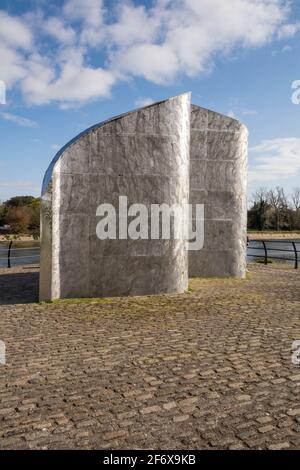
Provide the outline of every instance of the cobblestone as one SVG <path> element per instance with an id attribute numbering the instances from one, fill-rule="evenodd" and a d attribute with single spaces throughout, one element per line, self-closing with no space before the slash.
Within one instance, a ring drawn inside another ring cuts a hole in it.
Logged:
<path id="1" fill-rule="evenodd" d="M 291 359 L 293 341 L 300 338 L 300 272 L 284 265 L 261 266 L 252 264 L 247 280 L 221 279 L 191 279 L 189 292 L 182 295 L 104 299 L 87 299 L 38 304 L 38 271 L 35 267 L 0 269 L 0 339 L 6 343 L 6 365 L 0 365 L 0 449 L 137 449 L 300 449 L 300 408 L 300 366 L 293 365 Z"/>

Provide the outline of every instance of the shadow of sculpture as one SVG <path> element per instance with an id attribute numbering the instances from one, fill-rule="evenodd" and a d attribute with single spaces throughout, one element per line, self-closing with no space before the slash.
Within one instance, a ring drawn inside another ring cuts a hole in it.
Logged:
<path id="1" fill-rule="evenodd" d="M 0 275 L 0 305 L 11 304 L 20 304 L 38 302 L 39 271 L 29 271 L 31 272 L 17 273 L 12 273 L 4 274 Z"/>

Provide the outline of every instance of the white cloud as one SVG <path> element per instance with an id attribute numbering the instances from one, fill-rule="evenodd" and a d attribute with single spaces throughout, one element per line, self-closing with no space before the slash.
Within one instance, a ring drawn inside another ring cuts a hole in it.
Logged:
<path id="1" fill-rule="evenodd" d="M 87 44 L 83 44 L 91 32 L 93 39 L 90 41 L 94 44 L 99 34 L 98 29 L 102 23 L 101 1 L 95 0 L 82 1 L 78 0 L 69 0 L 65 5 L 65 14 L 69 14 L 72 21 L 82 20 L 81 35 L 76 35 L 72 26 L 65 23 L 61 18 L 51 17 L 46 20 L 40 12 L 26 15 L 27 22 L 35 33 L 35 46 L 22 55 L 16 46 L 14 50 L 6 45 L 0 47 L 1 77 L 9 87 L 18 83 L 25 100 L 30 105 L 41 105 L 57 101 L 65 108 L 83 103 L 93 99 L 109 96 L 111 88 L 116 81 L 115 74 L 105 68 L 87 65 L 86 56 L 88 52 Z M 44 49 L 37 39 L 46 35 L 54 37 L 58 41 L 60 46 L 55 55 L 50 51 Z M 17 24 L 21 24 L 21 19 L 18 19 Z M 15 19 L 11 17 L 12 24 Z"/>
<path id="2" fill-rule="evenodd" d="M 138 107 L 144 107 L 150 105 L 154 103 L 154 100 L 151 98 L 140 98 L 135 101 L 135 105 Z"/>
<path id="3" fill-rule="evenodd" d="M 14 85 L 15 83 L 26 75 L 25 57 L 24 54 L 31 49 L 33 42 L 33 36 L 30 29 L 21 18 L 12 17 L 3 11 L 0 10 L 0 68 L 1 80 L 4 80 L 8 88 Z"/>
<path id="4" fill-rule="evenodd" d="M 26 66 L 24 57 L 18 51 L 13 49 L 9 47 L 4 44 L 0 44 L 0 58 L 1 68 L 0 70 L 1 78 L 5 83 L 8 89 L 14 85 L 20 80 L 26 76 Z"/>
<path id="5" fill-rule="evenodd" d="M 141 26 L 132 33 L 131 23 L 124 20 L 124 12 L 122 11 L 116 23 L 111 29 L 117 32 L 121 29 L 122 34 L 113 39 L 119 39 L 111 59 L 124 71 L 158 83 L 168 82 L 175 79 L 178 74 L 186 74 L 192 76 L 210 71 L 216 54 L 228 55 L 237 46 L 244 48 L 262 46 L 271 41 L 287 21 L 289 11 L 287 2 L 279 0 L 231 0 L 228 6 L 228 0 L 177 0 L 173 1 L 157 1 L 154 7 L 147 10 L 147 25 L 151 25 L 149 39 L 145 34 L 144 10 L 139 10 L 133 5 L 126 7 L 126 18 L 130 16 L 129 7 L 133 16 L 139 16 Z M 134 43 L 129 42 L 133 35 Z"/>
<path id="6" fill-rule="evenodd" d="M 150 81 L 160 84 L 170 82 L 177 74 L 179 66 L 178 60 L 175 52 L 171 47 L 166 44 L 159 45 L 155 44 L 143 44 L 139 45 L 134 45 L 128 48 L 126 52 L 122 51 L 111 57 L 121 71 L 131 75 L 140 76 Z"/>
<path id="7" fill-rule="evenodd" d="M 65 25 L 63 21 L 59 18 L 51 17 L 44 22 L 43 27 L 44 31 L 57 40 L 65 45 L 74 43 L 76 35 L 75 31 L 72 27 Z"/>
<path id="8" fill-rule="evenodd" d="M 103 0 L 66 0 L 64 7 L 64 12 L 66 16 L 72 19 L 77 20 L 81 20 L 85 22 L 90 25 L 97 27 L 102 24 L 103 12 Z"/>
<path id="9" fill-rule="evenodd" d="M 91 46 L 95 46 L 99 44 L 103 38 L 103 16 L 104 12 L 103 5 L 103 0 L 68 0 L 65 4 L 64 9 L 65 19 L 81 21 L 83 25 L 80 36 L 80 40 L 82 44 L 87 44 Z"/>
<path id="10" fill-rule="evenodd" d="M 270 140 L 265 140 L 259 145 L 250 149 L 250 154 L 252 157 L 252 163 L 250 164 L 249 177 L 249 183 L 263 182 L 275 180 L 283 180 L 294 176 L 300 172 L 300 138 L 294 138 L 281 138 Z"/>
<path id="11" fill-rule="evenodd" d="M 34 128 L 34 127 L 38 127 L 38 124 L 34 121 L 27 118 L 10 113 L 5 112 L 1 112 L 0 115 L 4 120 L 13 122 L 23 127 Z"/>
<path id="12" fill-rule="evenodd" d="M 278 38 L 281 39 L 286 39 L 293 36 L 299 31 L 300 31 L 300 22 L 296 22 L 298 23 L 290 24 L 286 24 L 281 27 L 278 32 Z"/>
<path id="13" fill-rule="evenodd" d="M 119 47 L 127 47 L 133 44 L 154 41 L 156 38 L 161 26 L 161 20 L 157 14 L 152 14 L 150 10 L 146 10 L 145 6 L 140 5 L 136 7 L 131 3 L 121 3 L 117 11 L 117 21 L 107 26 L 106 30 L 110 41 Z"/>
<path id="14" fill-rule="evenodd" d="M 109 96 L 110 90 L 112 86 L 115 82 L 115 78 L 110 71 L 100 68 L 94 68 L 83 65 L 83 57 L 80 51 L 70 50 L 68 60 L 61 58 L 61 62 L 59 66 L 59 74 L 39 56 L 31 57 L 31 69 L 35 72 L 29 75 L 23 80 L 22 87 L 23 93 L 30 104 L 42 105 L 55 101 L 62 103 L 63 107 L 73 106 L 79 103 L 106 96 Z"/>
<path id="15" fill-rule="evenodd" d="M 9 15 L 3 11 L 0 11 L 0 41 L 3 45 L 4 42 L 6 45 L 23 49 L 30 49 L 33 41 L 32 33 L 23 20 L 19 18 L 13 17 Z"/>
<path id="16" fill-rule="evenodd" d="M 109 96 L 111 89 L 118 80 L 139 77 L 160 84 L 173 83 L 180 75 L 194 76 L 208 73 L 213 67 L 217 56 L 226 56 L 237 49 L 260 47 L 274 40 L 294 36 L 299 30 L 300 25 L 291 21 L 292 12 L 290 0 L 230 0 L 210 0 L 155 0 L 149 5 L 139 5 L 129 0 L 125 2 L 118 0 L 114 3 L 108 0 L 65 0 L 60 15 L 46 18 L 42 10 L 28 12 L 24 17 L 14 17 L 0 11 L 0 49 L 1 79 L 7 81 L 8 86 L 18 86 L 28 104 L 40 105 L 58 101 L 65 107 L 85 103 L 93 99 Z M 49 35 L 57 42 L 49 44 Z"/>

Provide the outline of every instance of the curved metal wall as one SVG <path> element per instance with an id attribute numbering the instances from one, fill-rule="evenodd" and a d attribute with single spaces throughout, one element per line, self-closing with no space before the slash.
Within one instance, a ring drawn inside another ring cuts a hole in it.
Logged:
<path id="1" fill-rule="evenodd" d="M 246 272 L 247 205 L 247 166 L 248 132 L 245 126 L 236 120 L 194 105 L 191 106 L 191 119 L 190 202 L 194 204 L 199 203 L 204 204 L 204 216 L 205 220 L 204 229 L 204 246 L 202 250 L 189 252 L 189 276 L 229 276 L 244 277 Z"/>
<path id="2" fill-rule="evenodd" d="M 117 207 L 119 195 L 128 197 L 128 206 L 134 203 L 144 203 L 148 208 L 152 204 L 188 204 L 189 193 L 190 94 L 184 94 L 177 97 L 143 108 L 92 127 L 74 139 L 57 154 L 46 173 L 43 186 L 41 219 L 42 225 L 40 288 L 40 300 L 57 298 L 138 295 L 185 291 L 188 283 L 188 257 L 183 240 L 99 240 L 96 235 L 96 210 L 100 203 L 110 203 Z"/>

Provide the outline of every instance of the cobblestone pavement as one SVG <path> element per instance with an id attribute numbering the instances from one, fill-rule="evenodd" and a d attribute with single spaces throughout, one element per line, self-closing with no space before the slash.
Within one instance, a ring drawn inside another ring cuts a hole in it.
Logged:
<path id="1" fill-rule="evenodd" d="M 251 265 L 248 280 L 192 279 L 188 294 L 167 296 L 56 302 L 51 304 L 37 304 L 38 270 L 33 268 L 0 269 L 0 339 L 6 342 L 7 365 L 0 365 L 0 449 L 24 449 L 94 448 L 99 449 L 183 449 L 300 448 L 300 366 L 293 365 L 291 359 L 292 340 L 300 338 L 300 273 L 288 267 Z"/>

